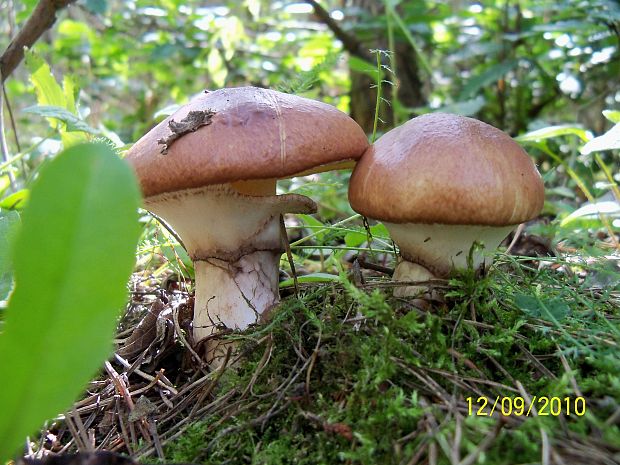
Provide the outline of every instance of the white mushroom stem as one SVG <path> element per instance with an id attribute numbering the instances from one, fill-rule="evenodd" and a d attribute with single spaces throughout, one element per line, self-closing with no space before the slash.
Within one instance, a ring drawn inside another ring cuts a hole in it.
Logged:
<path id="1" fill-rule="evenodd" d="M 414 224 L 408 223 L 398 224 L 384 222 L 394 242 L 399 246 L 401 258 L 394 272 L 394 281 L 424 281 L 435 278 L 446 278 L 453 269 L 466 269 L 468 265 L 468 256 L 472 250 L 472 268 L 488 267 L 492 260 L 490 256 L 497 248 L 502 241 L 512 230 L 514 226 L 445 225 L 439 224 Z M 416 295 L 427 290 L 426 286 L 403 286 L 395 289 L 394 295 L 401 297 Z M 472 247 L 477 242 L 483 247 Z"/>
<path id="2" fill-rule="evenodd" d="M 316 206 L 310 198 L 294 194 L 275 196 L 275 181 L 270 181 L 271 186 L 234 183 L 234 187 L 229 184 L 217 185 L 158 195 L 145 199 L 146 208 L 165 220 L 179 235 L 194 263 L 196 280 L 193 331 L 194 340 L 199 341 L 223 328 L 243 329 L 256 322 L 279 302 L 278 288 L 279 260 L 283 250 L 283 241 L 280 225 L 280 215 L 287 212 L 308 213 L 315 211 Z M 248 191 L 260 195 L 247 195 Z"/>

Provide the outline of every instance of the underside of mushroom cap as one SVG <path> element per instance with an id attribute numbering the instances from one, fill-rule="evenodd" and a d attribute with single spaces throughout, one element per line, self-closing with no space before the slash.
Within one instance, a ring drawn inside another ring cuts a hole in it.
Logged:
<path id="1" fill-rule="evenodd" d="M 405 260 L 422 266 L 430 272 L 434 277 L 443 278 L 447 277 L 452 269 L 466 269 L 471 254 L 471 265 L 475 269 L 493 260 L 489 255 L 494 253 L 501 242 L 512 230 L 513 226 L 444 225 L 434 224 L 415 224 L 407 223 L 399 224 L 384 222 L 392 238 L 399 248 L 401 257 Z M 471 249 L 476 243 L 478 248 Z"/>
<path id="2" fill-rule="evenodd" d="M 134 168 L 140 180 L 143 193 L 146 197 L 166 192 L 243 180 L 289 177 L 325 165 L 337 165 L 344 160 L 358 159 L 368 146 L 366 135 L 356 122 L 333 106 L 320 102 L 271 90 L 252 87 L 242 87 L 206 92 L 193 99 L 142 137 L 129 151 L 126 158 Z"/>
<path id="3" fill-rule="evenodd" d="M 505 133 L 487 124 L 473 119 L 455 115 L 434 113 L 415 118 L 383 135 L 366 152 L 357 164 L 350 181 L 349 200 L 354 210 L 369 217 L 394 223 L 408 223 L 479 225 L 501 226 L 517 224 L 531 219 L 540 213 L 544 200 L 544 187 L 538 171 L 526 152 Z"/>
<path id="4" fill-rule="evenodd" d="M 284 213 L 312 213 L 316 211 L 316 205 L 310 198 L 296 194 L 252 196 L 242 194 L 227 184 L 221 184 L 156 195 L 145 199 L 145 207 L 169 223 L 181 238 L 192 260 L 203 260 L 209 258 L 216 258 L 228 261 L 234 261 L 246 254 L 259 250 L 282 251 L 279 222 L 274 220 Z"/>

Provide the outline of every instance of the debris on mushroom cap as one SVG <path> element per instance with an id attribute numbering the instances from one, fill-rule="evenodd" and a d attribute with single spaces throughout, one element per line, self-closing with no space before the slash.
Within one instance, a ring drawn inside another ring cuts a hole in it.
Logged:
<path id="1" fill-rule="evenodd" d="M 358 159 L 368 146 L 366 135 L 356 122 L 333 106 L 320 102 L 271 90 L 252 87 L 222 89 L 200 94 L 141 138 L 127 154 L 126 159 L 133 166 L 139 177 L 145 197 L 167 192 L 244 180 L 289 177 L 309 169 L 350 159 Z M 182 124 L 189 116 L 198 113 L 209 115 L 197 124 Z M 163 143 L 166 155 L 161 155 Z"/>
<path id="2" fill-rule="evenodd" d="M 535 217 L 543 207 L 544 189 L 541 177 L 528 155 L 515 141 L 502 131 L 475 119 L 450 114 L 434 113 L 415 118 L 383 135 L 366 152 L 356 166 L 350 181 L 349 200 L 353 209 L 369 217 L 394 223 L 454 224 L 499 226 L 517 224 Z"/>
<path id="3" fill-rule="evenodd" d="M 209 109 L 202 111 L 191 111 L 181 120 L 177 122 L 172 119 L 168 120 L 168 124 L 171 134 L 158 140 L 158 144 L 164 145 L 160 152 L 163 154 L 167 154 L 168 150 L 172 143 L 187 133 L 196 131 L 199 127 L 211 124 L 211 119 L 215 112 Z"/>

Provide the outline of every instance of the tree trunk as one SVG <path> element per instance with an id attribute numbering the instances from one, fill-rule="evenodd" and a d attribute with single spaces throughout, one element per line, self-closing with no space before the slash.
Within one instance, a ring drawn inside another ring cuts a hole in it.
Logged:
<path id="1" fill-rule="evenodd" d="M 423 84 L 420 78 L 418 65 L 415 52 L 408 42 L 400 40 L 396 25 L 394 25 L 395 45 L 394 55 L 396 67 L 396 76 L 386 74 L 385 79 L 393 82 L 397 86 L 397 97 L 401 106 L 410 107 L 417 107 L 426 105 L 426 97 L 423 91 Z M 350 104 L 351 115 L 367 133 L 372 133 L 377 94 L 375 80 L 365 74 L 350 70 L 351 81 Z M 375 17 L 386 14 L 381 0 L 352 0 L 352 6 L 365 12 L 363 14 Z M 394 107 L 382 102 L 379 115 L 378 131 L 385 132 L 394 126 L 395 122 Z M 361 49 L 366 50 L 375 49 L 388 50 L 388 35 L 386 30 L 385 32 L 361 43 Z M 388 102 L 392 102 L 394 96 L 393 87 L 389 84 L 382 84 L 383 96 Z M 389 60 L 385 55 L 382 59 L 383 64 L 389 66 Z M 360 17 L 351 17 L 351 21 L 359 21 Z"/>

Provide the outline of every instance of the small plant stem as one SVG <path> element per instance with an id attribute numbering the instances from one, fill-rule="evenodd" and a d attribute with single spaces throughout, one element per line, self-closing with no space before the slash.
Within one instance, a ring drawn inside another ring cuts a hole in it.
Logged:
<path id="1" fill-rule="evenodd" d="M 371 141 L 371 143 L 374 143 L 376 139 L 377 128 L 379 117 L 380 106 L 382 95 L 382 81 L 383 83 L 382 75 L 380 51 L 375 49 L 377 68 L 377 82 L 376 86 L 377 88 L 377 92 L 375 110 L 373 125 L 373 131 Z"/>

